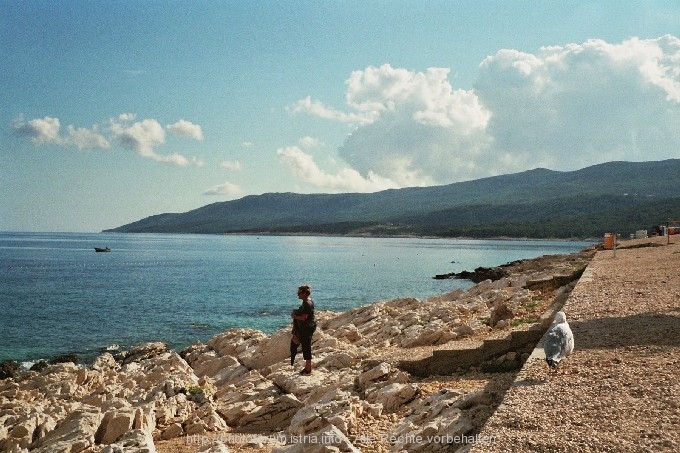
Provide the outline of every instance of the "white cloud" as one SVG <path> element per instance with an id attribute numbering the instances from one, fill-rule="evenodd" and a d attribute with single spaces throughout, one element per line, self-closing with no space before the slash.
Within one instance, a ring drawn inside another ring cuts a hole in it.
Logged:
<path id="1" fill-rule="evenodd" d="M 395 183 L 372 172 L 368 173 L 367 177 L 363 177 L 355 170 L 348 168 L 341 169 L 337 174 L 333 175 L 327 173 L 320 169 L 314 161 L 313 157 L 305 153 L 297 146 L 278 149 L 277 154 L 281 159 L 284 165 L 295 174 L 297 178 L 303 182 L 319 188 L 328 189 L 334 191 L 365 192 L 371 192 L 399 187 Z"/>
<path id="2" fill-rule="evenodd" d="M 76 146 L 79 150 L 90 149 L 106 149 L 110 147 L 110 142 L 99 131 L 97 126 L 93 126 L 91 129 L 81 128 L 76 128 L 71 125 L 67 126 L 67 131 L 65 136 L 61 136 L 61 128 L 60 119 L 47 116 L 41 119 L 34 119 L 26 122 L 21 116 L 14 123 L 14 131 L 19 135 L 24 136 L 30 139 L 33 144 L 40 145 L 50 144 L 64 147 L 71 146 Z"/>
<path id="3" fill-rule="evenodd" d="M 125 122 L 134 121 L 136 117 L 136 114 L 134 113 L 123 113 L 119 115 L 118 119 L 121 121 Z"/>
<path id="4" fill-rule="evenodd" d="M 57 118 L 46 116 L 42 119 L 38 118 L 26 122 L 22 116 L 15 120 L 13 126 L 15 133 L 28 138 L 36 145 L 51 143 L 54 144 L 63 144 L 62 139 L 59 134 L 60 132 L 60 120 Z"/>
<path id="5" fill-rule="evenodd" d="M 676 127 L 680 119 L 680 39 L 669 36 L 651 40 L 630 39 L 619 44 L 610 44 L 601 40 L 590 40 L 584 43 L 541 48 L 534 56 L 518 52 L 502 51 L 484 60 L 480 68 L 480 77 L 475 87 L 480 100 L 494 112 L 486 133 L 494 139 L 493 155 L 511 154 L 518 167 L 544 166 L 557 169 L 574 169 L 611 160 L 658 160 L 677 156 L 680 148 L 680 128 Z"/>
<path id="6" fill-rule="evenodd" d="M 156 147 L 164 144 L 166 140 L 165 128 L 155 119 L 146 119 L 129 125 L 120 123 L 112 120 L 110 124 L 110 129 L 114 137 L 125 147 L 134 150 L 141 156 L 153 159 L 157 162 L 183 167 L 192 164 L 202 166 L 202 160 L 194 158 L 193 162 L 181 154 L 175 153 L 167 155 L 156 153 Z"/>
<path id="7" fill-rule="evenodd" d="M 95 125 L 90 128 L 82 128 L 71 125 L 67 126 L 65 134 L 61 135 L 61 121 L 57 118 L 48 116 L 27 121 L 21 116 L 14 120 L 13 127 L 15 134 L 28 138 L 36 145 L 43 145 L 50 144 L 62 147 L 76 147 L 80 150 L 91 149 L 111 149 L 111 141 L 116 140 L 124 147 L 134 150 L 141 156 L 153 159 L 158 162 L 179 166 L 197 165 L 201 167 L 204 163 L 200 158 L 194 157 L 191 160 L 178 153 L 162 154 L 157 153 L 156 148 L 166 143 L 166 129 L 174 135 L 192 137 L 199 141 L 203 139 L 202 131 L 200 126 L 185 120 L 181 120 L 164 128 L 156 119 L 147 119 L 132 123 L 137 116 L 133 113 L 123 113 L 114 119 L 110 119 L 103 133 L 99 125 Z"/>
<path id="8" fill-rule="evenodd" d="M 177 136 L 188 137 L 193 138 L 200 141 L 204 139 L 203 132 L 201 126 L 185 120 L 181 119 L 175 123 L 166 127 L 170 132 Z"/>
<path id="9" fill-rule="evenodd" d="M 240 162 L 238 161 L 224 161 L 220 163 L 220 168 L 224 168 L 222 169 L 237 171 L 242 170 L 242 166 Z"/>
<path id="10" fill-rule="evenodd" d="M 242 144 L 242 146 L 246 148 L 250 148 L 254 146 L 254 143 L 249 141 L 244 141 Z"/>
<path id="11" fill-rule="evenodd" d="M 374 120 L 373 115 L 365 115 L 354 113 L 347 113 L 327 107 L 318 101 L 313 101 L 309 96 L 286 108 L 293 113 L 299 113 L 304 112 L 322 118 L 348 123 L 368 124 Z"/>
<path id="12" fill-rule="evenodd" d="M 339 156 L 365 178 L 378 176 L 401 186 L 446 183 L 545 166 L 558 170 L 571 170 L 610 160 L 658 160 L 680 156 L 680 39 L 670 35 L 648 40 L 636 38 L 613 44 L 597 39 L 578 44 L 545 47 L 532 54 L 504 48 L 480 63 L 478 78 L 472 90 L 454 89 L 448 80 L 449 68 L 430 68 L 421 72 L 385 65 L 352 72 L 347 81 L 346 111 L 335 109 L 306 97 L 289 109 L 295 113 L 306 113 L 338 122 L 354 122 L 357 126 L 339 149 Z M 313 180 L 312 175 L 322 173 L 300 155 L 289 152 L 284 154 L 292 170 L 303 180 Z"/>
<path id="13" fill-rule="evenodd" d="M 244 193 L 243 189 L 239 186 L 233 183 L 225 182 L 225 183 L 214 186 L 204 192 L 203 195 L 212 196 L 219 196 L 238 197 Z"/>
<path id="14" fill-rule="evenodd" d="M 306 137 L 301 138 L 298 142 L 300 146 L 306 149 L 315 148 L 321 146 L 321 141 L 317 138 L 312 137 L 308 136 L 304 136 Z"/>
<path id="15" fill-rule="evenodd" d="M 165 130 L 157 120 L 153 119 L 146 119 L 128 126 L 115 122 L 111 122 L 111 130 L 115 138 L 126 147 L 134 150 L 142 156 L 154 158 L 159 157 L 154 150 L 155 147 L 165 143 Z"/>
<path id="16" fill-rule="evenodd" d="M 149 153 L 151 154 L 144 156 L 151 158 L 157 162 L 165 163 L 176 166 L 183 167 L 190 165 L 193 162 L 188 159 L 182 155 L 175 153 L 168 155 L 162 155 L 154 153 Z"/>
<path id="17" fill-rule="evenodd" d="M 80 150 L 89 149 L 106 149 L 110 148 L 110 143 L 108 139 L 98 132 L 98 127 L 94 126 L 92 129 L 80 128 L 76 128 L 70 124 L 67 128 L 68 135 L 66 139 L 66 143 L 75 146 Z"/>
<path id="18" fill-rule="evenodd" d="M 416 72 L 393 67 L 387 64 L 379 67 L 369 67 L 362 71 L 354 71 L 347 81 L 347 105 L 365 119 L 345 141 L 339 152 L 340 156 L 353 168 L 362 175 L 379 175 L 398 187 L 427 185 L 454 178 L 467 179 L 471 165 L 454 160 L 449 160 L 449 156 L 456 148 L 465 150 L 463 158 L 467 161 L 489 143 L 483 132 L 492 114 L 479 101 L 473 92 L 453 89 L 447 79 L 449 69 L 431 68 L 424 72 Z"/>

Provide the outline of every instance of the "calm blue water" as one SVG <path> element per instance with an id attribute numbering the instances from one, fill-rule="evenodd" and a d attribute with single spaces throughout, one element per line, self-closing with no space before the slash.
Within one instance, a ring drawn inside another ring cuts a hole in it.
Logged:
<path id="1" fill-rule="evenodd" d="M 456 280 L 433 280 L 433 275 L 501 264 L 518 259 L 579 251 L 590 244 L 576 242 L 308 237 L 134 234 L 22 233 L 0 233 L 0 360 L 9 358 L 20 361 L 33 361 L 73 352 L 88 360 L 97 355 L 101 347 L 113 344 L 126 346 L 146 341 L 165 341 L 175 348 L 181 348 L 198 340 L 203 341 L 231 327 L 253 327 L 269 333 L 288 324 L 290 311 L 299 305 L 295 289 L 301 284 L 311 284 L 317 309 L 343 311 L 375 301 L 409 296 L 423 298 L 459 287 L 467 289 L 471 282 Z M 94 246 L 112 248 L 111 253 L 95 253 Z"/>

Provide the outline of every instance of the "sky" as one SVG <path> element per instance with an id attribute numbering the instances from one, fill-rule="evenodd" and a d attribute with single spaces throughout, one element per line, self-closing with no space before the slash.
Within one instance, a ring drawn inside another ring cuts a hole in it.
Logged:
<path id="1" fill-rule="evenodd" d="M 476 0 L 180 1 L 0 0 L 0 231 L 97 232 L 161 213 L 184 212 L 210 204 L 270 192 L 323 193 L 370 192 L 394 188 L 446 184 L 539 168 L 568 172 L 607 161 L 654 161 L 680 157 L 680 3 L 676 1 L 504 1 Z"/>

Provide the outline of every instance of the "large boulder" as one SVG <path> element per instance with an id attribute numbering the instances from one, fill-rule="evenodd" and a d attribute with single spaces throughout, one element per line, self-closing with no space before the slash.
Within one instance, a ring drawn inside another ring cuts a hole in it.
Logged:
<path id="1" fill-rule="evenodd" d="M 451 444 L 468 432 L 474 427 L 468 415 L 462 408 L 469 408 L 467 403 L 487 401 L 483 398 L 475 396 L 466 401 L 463 392 L 452 389 L 443 389 L 438 392 L 413 402 L 408 413 L 397 423 L 389 434 L 390 437 L 396 440 L 391 451 L 423 452 L 455 451 L 456 446 Z M 464 400 L 467 402 L 458 404 L 460 400 Z"/>
<path id="2" fill-rule="evenodd" d="M 91 367 L 94 370 L 100 370 L 113 369 L 118 368 L 118 364 L 114 357 L 111 353 L 106 352 L 106 353 L 99 355 L 94 361 Z"/>
<path id="3" fill-rule="evenodd" d="M 491 327 L 497 326 L 500 321 L 505 321 L 513 318 L 514 316 L 513 310 L 504 302 L 499 304 L 492 309 L 489 323 Z"/>
<path id="4" fill-rule="evenodd" d="M 239 359 L 247 368 L 261 370 L 269 366 L 273 365 L 286 359 L 290 356 L 290 344 L 291 334 L 289 329 L 282 329 L 263 339 L 254 347 L 248 349 L 239 355 Z"/>
<path id="5" fill-rule="evenodd" d="M 197 357 L 191 364 L 192 367 L 195 373 L 198 377 L 208 376 L 218 380 L 224 377 L 220 375 L 225 369 L 232 369 L 241 365 L 240 363 L 236 358 L 229 355 L 225 355 L 221 357 L 217 356 L 216 351 L 211 351 Z"/>
<path id="6" fill-rule="evenodd" d="M 184 423 L 186 434 L 190 436 L 207 432 L 214 432 L 223 430 L 227 428 L 227 425 L 223 419 L 211 404 L 204 404 L 189 416 Z"/>
<path id="7" fill-rule="evenodd" d="M 285 394 L 271 399 L 257 409 L 245 415 L 240 419 L 238 424 L 242 429 L 254 432 L 275 432 L 280 431 L 289 426 L 293 416 L 305 405 L 292 394 Z"/>
<path id="8" fill-rule="evenodd" d="M 374 404 L 381 404 L 385 412 L 394 412 L 402 407 L 416 398 L 419 393 L 419 387 L 414 384 L 392 383 L 375 391 L 367 394 L 367 401 Z"/>
<path id="9" fill-rule="evenodd" d="M 102 414 L 98 412 L 82 410 L 78 410 L 71 413 L 52 431 L 38 441 L 37 448 L 30 451 L 37 453 L 76 453 L 94 446 L 95 442 L 95 435 L 102 419 Z"/>
<path id="10" fill-rule="evenodd" d="M 3 360 L 0 364 L 0 380 L 10 378 L 15 378 L 19 376 L 19 372 L 21 368 L 20 364 L 18 362 L 11 360 Z"/>
<path id="11" fill-rule="evenodd" d="M 167 344 L 160 342 L 150 342 L 134 346 L 128 351 L 122 352 L 116 355 L 115 359 L 120 361 L 125 364 L 136 362 L 154 357 L 170 350 Z"/>
<path id="12" fill-rule="evenodd" d="M 391 371 L 391 367 L 389 363 L 382 362 L 376 366 L 362 373 L 358 376 L 356 380 L 357 386 L 361 389 L 365 389 L 368 383 L 382 378 L 388 375 Z"/>
<path id="13" fill-rule="evenodd" d="M 102 450 L 101 453 L 156 453 L 156 451 L 151 434 L 145 430 L 130 430 L 115 443 L 109 445 Z"/>
<path id="14" fill-rule="evenodd" d="M 131 408 L 125 408 L 127 409 L 109 411 L 105 414 L 95 435 L 95 442 L 98 444 L 103 444 L 107 445 L 112 443 L 120 438 L 132 428 L 135 420 L 135 411 Z"/>
<path id="15" fill-rule="evenodd" d="M 259 342 L 267 338 L 266 334 L 260 331 L 253 329 L 231 329 L 223 333 L 215 336 L 207 342 L 207 346 L 216 351 L 218 356 L 229 355 L 238 358 L 252 348 L 256 348 Z"/>

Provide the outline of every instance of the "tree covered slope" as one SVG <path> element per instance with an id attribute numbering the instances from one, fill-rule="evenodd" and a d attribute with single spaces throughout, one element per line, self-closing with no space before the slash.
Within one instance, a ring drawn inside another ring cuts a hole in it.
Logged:
<path id="1" fill-rule="evenodd" d="M 569 172 L 538 169 L 440 186 L 396 189 L 373 193 L 313 194 L 271 193 L 211 204 L 188 212 L 156 215 L 110 230 L 115 232 L 222 233 L 247 232 L 343 234 L 409 234 L 482 237 L 502 236 L 525 237 L 580 237 L 599 236 L 605 231 L 631 232 L 665 222 L 669 218 L 680 218 L 680 160 L 674 159 L 657 162 L 611 162 Z"/>

